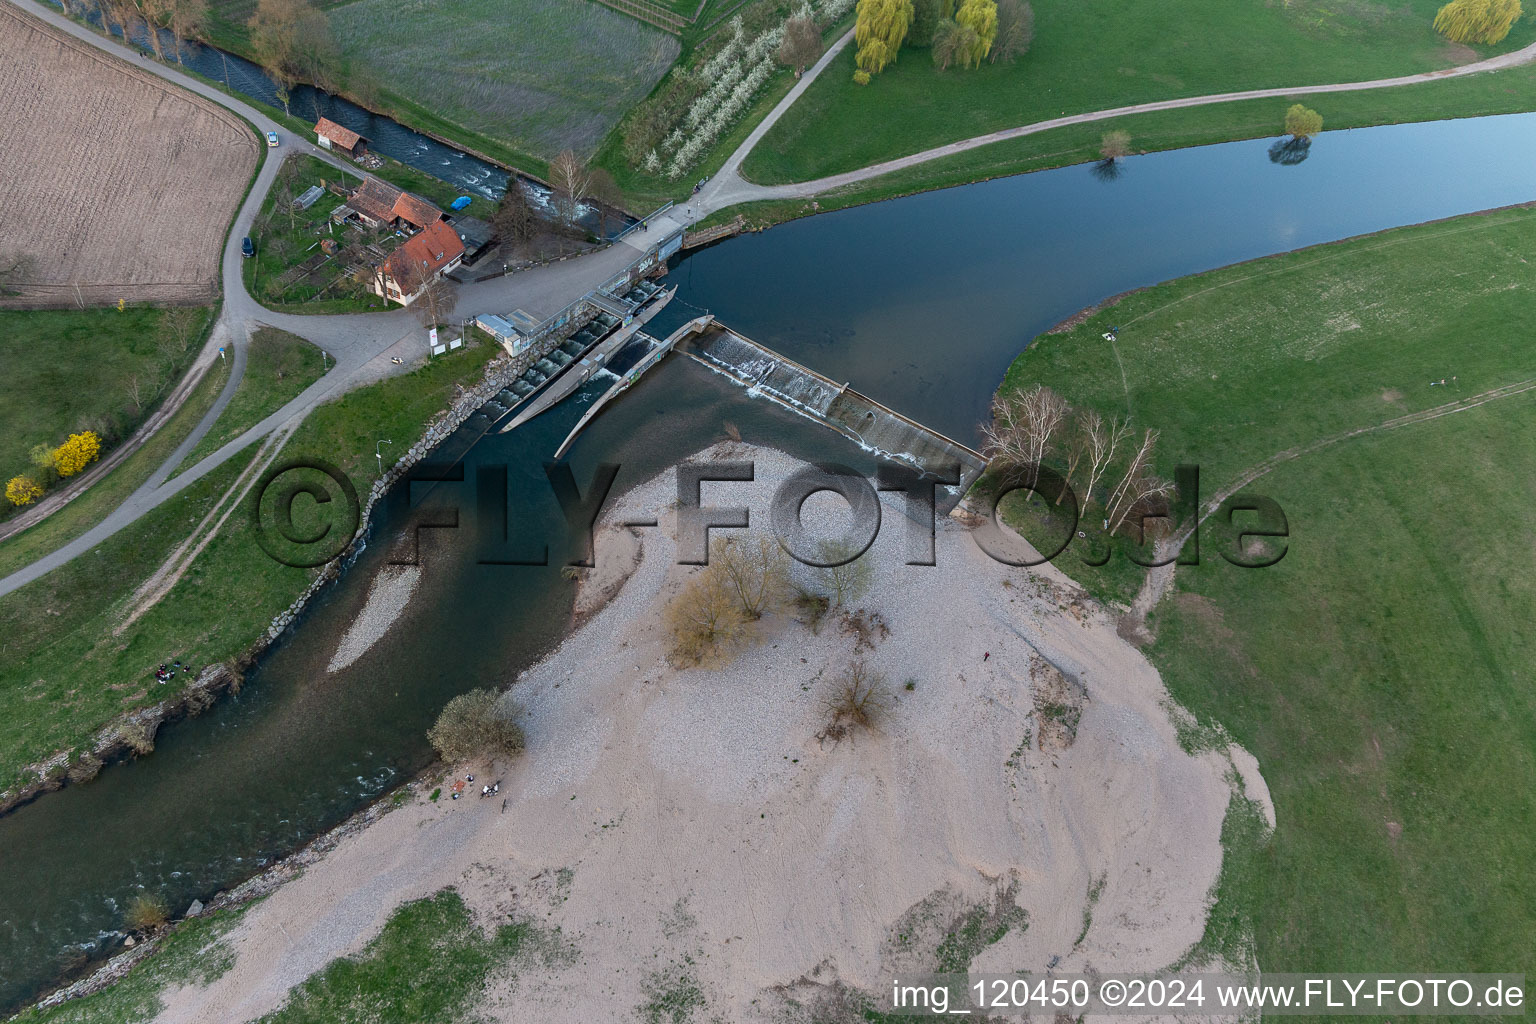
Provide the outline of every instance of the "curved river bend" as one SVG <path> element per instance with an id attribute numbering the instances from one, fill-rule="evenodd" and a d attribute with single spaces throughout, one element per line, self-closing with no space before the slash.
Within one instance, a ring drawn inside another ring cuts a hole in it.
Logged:
<path id="1" fill-rule="evenodd" d="M 1130 158 L 1118 180 L 1102 181 L 1084 165 L 983 183 L 810 218 L 703 250 L 673 268 L 679 296 L 651 327 L 661 335 L 705 307 L 745 334 L 962 440 L 971 439 L 1010 360 L 1040 330 L 1107 296 L 1199 270 L 1384 228 L 1536 199 L 1536 114 L 1324 133 L 1300 166 L 1271 164 L 1261 140 Z M 202 717 L 164 727 L 153 757 L 108 769 L 92 784 L 66 788 L 0 820 L 0 1008 L 17 1006 L 83 962 L 117 949 L 122 909 L 140 886 L 164 895 L 175 909 L 229 887 L 426 766 L 425 729 L 448 698 L 473 686 L 506 682 L 556 642 L 567 620 L 571 592 L 556 569 L 476 565 L 472 542 L 452 539 L 424 550 L 425 580 L 390 634 L 348 670 L 324 673 L 337 639 L 360 607 L 386 545 L 376 542 L 261 661 L 241 694 Z M 868 467 L 861 454 L 829 432 L 744 393 L 686 360 L 669 360 L 594 424 L 570 455 L 583 488 L 600 460 L 624 465 L 616 487 L 627 487 L 730 432 L 801 456 Z M 604 383 L 509 435 L 478 437 L 487 420 L 475 416 L 443 447 L 444 458 L 465 454 L 468 481 L 480 464 L 509 466 L 511 514 L 527 538 L 548 540 L 555 565 L 567 542 L 540 465 Z M 380 508 L 372 536 L 388 537 L 408 515 L 399 488 Z"/>

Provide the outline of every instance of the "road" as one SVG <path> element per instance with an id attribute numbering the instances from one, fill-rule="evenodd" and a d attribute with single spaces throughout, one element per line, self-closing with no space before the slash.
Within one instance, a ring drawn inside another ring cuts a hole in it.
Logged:
<path id="1" fill-rule="evenodd" d="M 235 366 L 219 398 L 190 435 L 143 486 L 91 530 L 0 581 L 0 597 L 19 588 L 96 546 L 282 425 L 293 426 L 318 405 L 359 386 L 409 369 L 425 358 L 425 335 L 411 310 L 328 316 L 303 316 L 266 310 L 248 294 L 243 283 L 240 246 L 274 181 L 282 160 L 268 157 L 234 221 L 222 258 L 223 313 L 199 360 L 215 359 L 220 343 L 232 349 Z M 759 200 L 802 198 L 987 145 L 1056 128 L 1141 113 L 1255 99 L 1403 86 L 1518 66 L 1536 59 L 1536 44 L 1493 58 L 1446 70 L 1372 81 L 1244 91 L 1162 101 L 1071 115 L 1001 130 L 841 174 L 800 183 L 766 186 L 745 181 L 739 169 L 751 150 L 852 40 L 852 30 L 837 40 L 737 148 L 699 194 L 620 242 L 590 255 L 460 288 L 459 314 L 525 309 L 541 317 L 553 314 L 622 270 L 667 234 L 731 205 Z M 306 338 L 334 358 L 333 369 L 285 406 L 176 477 L 167 479 L 224 411 L 242 378 L 249 335 L 263 324 Z M 309 154 L 346 171 L 356 170 L 303 138 L 295 138 L 256 108 L 69 19 L 62 13 L 20 0 L 3 0 L 71 35 L 241 115 L 261 132 L 276 131 L 285 141 L 275 157 Z M 403 359 L 401 367 L 390 363 L 392 355 Z"/>

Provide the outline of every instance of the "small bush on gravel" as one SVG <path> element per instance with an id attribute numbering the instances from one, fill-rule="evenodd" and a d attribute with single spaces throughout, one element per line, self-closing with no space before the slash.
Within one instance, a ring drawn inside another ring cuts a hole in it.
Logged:
<path id="1" fill-rule="evenodd" d="M 519 754 L 524 746 L 524 735 L 513 714 L 504 713 L 499 707 L 500 695 L 493 689 L 476 689 L 451 699 L 428 732 L 429 740 L 444 762 L 457 763 L 478 756 Z"/>
<path id="2" fill-rule="evenodd" d="M 884 675 L 872 670 L 863 660 L 855 660 L 833 680 L 831 691 L 823 703 L 831 719 L 817 738 L 821 743 L 829 739 L 840 741 L 858 729 L 870 729 L 891 701 Z"/>

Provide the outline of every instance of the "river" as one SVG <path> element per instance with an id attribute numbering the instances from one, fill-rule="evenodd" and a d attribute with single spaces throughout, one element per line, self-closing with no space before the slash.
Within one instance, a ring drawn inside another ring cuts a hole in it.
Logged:
<path id="1" fill-rule="evenodd" d="M 971 440 L 1007 365 L 1035 333 L 1107 296 L 1192 272 L 1360 233 L 1536 199 L 1536 113 L 1325 133 L 1300 165 L 1273 164 L 1260 140 L 1129 158 L 1113 181 L 1080 166 L 981 183 L 805 219 L 705 249 L 673 265 L 678 298 L 650 325 L 659 336 L 706 307 L 738 331 L 962 440 Z M 473 539 L 448 535 L 423 551 L 426 580 L 389 636 L 350 669 L 324 673 L 337 639 L 360 607 L 387 545 L 376 541 L 260 662 L 241 694 L 199 718 L 166 726 L 152 757 L 107 769 L 89 785 L 67 788 L 0 819 L 0 1007 L 16 1006 L 82 963 L 117 949 L 122 909 L 140 885 L 167 898 L 175 912 L 242 879 L 419 771 L 429 760 L 423 732 L 447 698 L 473 686 L 507 682 L 558 639 L 569 614 L 570 586 L 555 569 L 478 565 Z M 673 358 L 597 420 L 569 456 L 583 488 L 600 460 L 621 463 L 621 489 L 736 429 L 745 440 L 864 467 L 861 454 L 832 433 L 744 393 L 686 360 Z M 512 518 L 526 541 L 551 543 L 554 564 L 567 544 L 540 465 L 603 383 L 511 434 L 476 438 L 486 423 L 476 416 L 443 448 L 447 458 L 467 450 L 467 480 L 481 464 L 509 466 Z M 410 515 L 399 488 L 380 508 L 372 537 L 389 537 Z"/>

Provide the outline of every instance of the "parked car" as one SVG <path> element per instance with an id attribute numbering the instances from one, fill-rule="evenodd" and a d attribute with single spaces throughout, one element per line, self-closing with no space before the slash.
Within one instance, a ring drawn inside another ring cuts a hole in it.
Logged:
<path id="1" fill-rule="evenodd" d="M 249 236 L 243 237 L 241 249 L 243 257 L 248 258 L 254 257 L 255 253 L 255 248 L 252 240 Z"/>
<path id="2" fill-rule="evenodd" d="M 277 133 L 272 131 L 266 132 L 266 142 L 269 147 L 278 147 L 280 143 L 279 137 Z"/>

